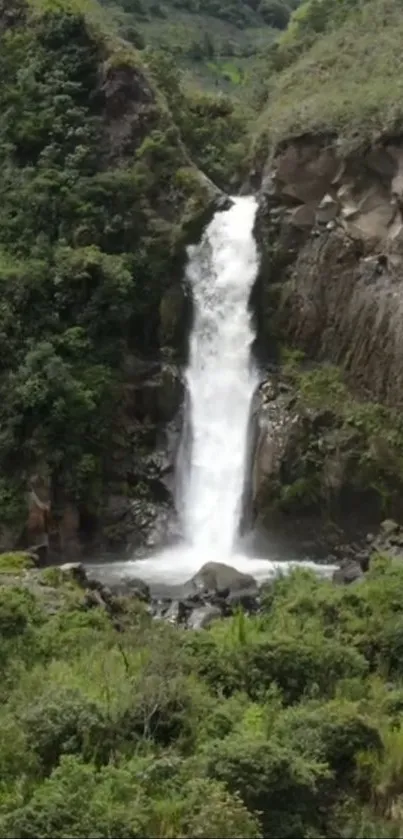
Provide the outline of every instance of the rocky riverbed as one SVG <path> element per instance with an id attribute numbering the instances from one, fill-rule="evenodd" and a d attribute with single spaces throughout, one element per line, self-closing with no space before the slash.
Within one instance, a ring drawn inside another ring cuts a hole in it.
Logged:
<path id="1" fill-rule="evenodd" d="M 118 626 L 122 602 L 138 602 L 150 617 L 195 630 L 207 628 L 218 618 L 231 616 L 240 608 L 248 614 L 258 613 L 275 576 L 263 583 L 252 576 L 223 563 L 206 562 L 195 575 L 182 585 L 148 585 L 144 580 L 128 575 L 102 575 L 97 568 L 86 567 L 80 562 L 66 563 L 60 566 L 42 569 L 35 566 L 36 556 L 27 554 L 0 555 L 9 559 L 9 569 L 1 573 L 1 585 L 21 585 L 35 595 L 40 594 L 46 611 L 57 612 L 62 602 L 63 585 L 73 585 L 81 591 L 80 608 L 86 610 L 97 607 L 104 609 Z M 338 547 L 337 555 L 328 556 L 328 572 L 323 572 L 324 565 L 318 567 L 318 572 L 331 579 L 335 585 L 357 585 L 363 580 L 370 567 L 372 558 L 381 554 L 397 562 L 403 562 L 403 528 L 391 519 L 383 521 L 377 534 L 368 534 L 363 542 Z M 290 571 L 289 565 L 278 563 L 276 575 Z M 25 558 L 26 562 L 14 562 L 14 557 Z"/>

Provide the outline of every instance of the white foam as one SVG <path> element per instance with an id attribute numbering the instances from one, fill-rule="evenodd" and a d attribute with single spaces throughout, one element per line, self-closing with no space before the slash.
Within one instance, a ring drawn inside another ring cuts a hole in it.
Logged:
<path id="1" fill-rule="evenodd" d="M 268 581 L 281 574 L 286 574 L 296 567 L 303 567 L 312 570 L 319 575 L 327 577 L 331 576 L 336 566 L 328 565 L 321 565 L 308 560 L 272 561 L 234 553 L 224 561 L 219 555 L 208 554 L 193 547 L 186 547 L 178 546 L 151 557 L 133 561 L 113 563 L 106 566 L 90 566 L 91 571 L 98 576 L 103 575 L 117 579 L 139 578 L 151 585 L 156 584 L 177 586 L 184 584 L 192 578 L 207 561 L 223 562 L 241 572 L 251 574 L 259 584 Z"/>
<path id="2" fill-rule="evenodd" d="M 180 462 L 181 472 L 178 482 L 181 492 L 179 507 L 185 537 L 198 556 L 202 555 L 205 562 L 213 554 L 221 557 L 221 561 L 231 556 L 237 536 L 247 453 L 247 433 L 250 405 L 257 383 L 257 375 L 251 356 L 251 347 L 254 337 L 248 303 L 250 294 L 258 269 L 258 255 L 253 233 L 257 204 L 253 197 L 234 198 L 230 210 L 216 213 L 199 244 L 189 249 L 187 277 L 193 293 L 194 319 L 190 342 L 189 364 L 186 374 L 191 440 L 189 456 Z"/>

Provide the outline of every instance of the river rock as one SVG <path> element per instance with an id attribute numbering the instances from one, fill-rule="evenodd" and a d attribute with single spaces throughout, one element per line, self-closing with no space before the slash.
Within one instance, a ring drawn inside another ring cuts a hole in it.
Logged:
<path id="1" fill-rule="evenodd" d="M 123 577 L 120 579 L 110 581 L 110 588 L 113 594 L 122 595 L 130 595 L 131 597 L 135 597 L 145 602 L 150 602 L 150 591 L 149 587 L 145 581 L 138 578 Z"/>
<path id="2" fill-rule="evenodd" d="M 340 568 L 335 571 L 333 575 L 333 582 L 340 584 L 350 584 L 359 580 L 364 576 L 364 573 L 359 562 L 355 560 L 349 559 L 341 563 Z"/>
<path id="3" fill-rule="evenodd" d="M 78 562 L 70 562 L 60 565 L 60 571 L 64 577 L 69 578 L 77 583 L 82 587 L 86 587 L 88 583 L 87 575 L 84 567 L 82 563 Z"/>
<path id="4" fill-rule="evenodd" d="M 205 606 L 198 608 L 193 611 L 188 619 L 187 624 L 188 628 L 196 630 L 207 628 L 213 621 L 218 619 L 222 616 L 221 609 L 217 606 L 210 604 L 205 605 Z"/>
<path id="5" fill-rule="evenodd" d="M 248 613 L 254 613 L 258 611 L 260 603 L 260 601 L 257 595 L 257 589 L 252 589 L 248 590 L 245 590 L 230 592 L 225 601 L 226 609 L 230 612 L 240 606 Z"/>
<path id="6" fill-rule="evenodd" d="M 171 604 L 168 609 L 163 616 L 166 621 L 173 624 L 178 624 L 183 623 L 186 618 L 189 614 L 190 610 L 187 604 L 180 600 L 174 600 Z"/>
<path id="7" fill-rule="evenodd" d="M 222 563 L 212 562 L 208 562 L 200 569 L 190 582 L 196 590 L 208 592 L 228 590 L 228 593 L 253 591 L 257 592 L 257 585 L 255 580 L 251 575 L 240 572 L 231 566 Z"/>
<path id="8" fill-rule="evenodd" d="M 403 527 L 390 518 L 381 523 L 379 532 L 374 538 L 373 534 L 369 534 L 367 538 L 369 555 L 380 554 L 392 557 L 396 559 L 403 560 Z"/>

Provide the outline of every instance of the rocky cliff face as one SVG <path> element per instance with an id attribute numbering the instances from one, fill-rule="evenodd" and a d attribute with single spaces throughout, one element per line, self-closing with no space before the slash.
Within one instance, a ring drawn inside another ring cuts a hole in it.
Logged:
<path id="1" fill-rule="evenodd" d="M 302 351 L 303 365 L 285 371 L 285 392 L 263 398 L 258 416 L 259 432 L 254 464 L 256 512 L 264 520 L 273 509 L 339 519 L 381 516 L 383 507 L 401 518 L 403 436 L 398 413 L 403 401 L 402 339 L 401 322 L 403 311 L 403 144 L 398 137 L 345 158 L 339 155 L 335 138 L 305 137 L 283 144 L 263 176 L 257 231 L 263 254 L 261 278 L 256 294 L 261 346 L 271 349 L 278 358 L 279 348 L 290 347 Z"/>
<path id="2" fill-rule="evenodd" d="M 264 283 L 267 331 L 301 348 L 311 358 L 330 361 L 343 367 L 354 389 L 392 406 L 402 405 L 403 397 L 403 373 L 401 365 L 402 338 L 400 324 L 403 308 L 402 284 L 403 280 L 403 144 L 398 140 L 390 141 L 346 159 L 339 158 L 335 142 L 306 138 L 287 144 L 278 154 L 271 169 L 264 178 L 261 194 L 259 234 L 266 256 Z"/>

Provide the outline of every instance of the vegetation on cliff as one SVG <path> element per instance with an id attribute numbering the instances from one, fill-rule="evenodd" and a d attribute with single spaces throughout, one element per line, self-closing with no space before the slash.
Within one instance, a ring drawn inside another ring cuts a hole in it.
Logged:
<path id="1" fill-rule="evenodd" d="M 304 353 L 286 350 L 283 374 L 293 387 L 292 411 L 299 419 L 298 430 L 291 436 L 282 471 L 282 484 L 271 487 L 272 502 L 288 513 L 292 512 L 317 510 L 324 516 L 336 516 L 348 513 L 353 505 L 358 509 L 362 504 L 376 516 L 400 515 L 400 501 L 403 490 L 403 426 L 400 412 L 373 401 L 358 399 L 347 385 L 341 369 L 329 364 L 316 365 L 304 364 Z"/>
<path id="2" fill-rule="evenodd" d="M 259 120 L 257 144 L 261 154 L 270 146 L 288 137 L 308 133 L 336 134 L 347 146 L 362 145 L 382 134 L 401 131 L 403 114 L 401 109 L 402 63 L 401 44 L 403 29 L 400 0 L 307 0 L 294 13 L 287 30 L 270 51 L 266 72 L 267 84 L 267 105 Z"/>
<path id="3" fill-rule="evenodd" d="M 266 589 L 262 613 L 252 618 L 242 614 L 214 624 L 209 630 L 193 633 L 151 620 L 140 601 L 117 596 L 101 604 L 68 575 L 54 569 L 40 572 L 24 567 L 24 557 L 0 557 L 1 697 L 0 755 L 0 837 L 75 837 L 86 836 L 227 837 L 399 837 L 402 831 L 401 710 L 402 706 L 401 603 L 403 592 L 403 566 L 397 561 L 375 558 L 363 582 L 344 588 L 319 580 L 309 572 L 297 572 Z"/>
<path id="4" fill-rule="evenodd" d="M 159 348 L 159 307 L 162 295 L 179 271 L 189 226 L 210 205 L 216 193 L 193 165 L 161 92 L 154 85 L 135 51 L 103 32 L 99 24 L 99 7 L 94 3 L 3 0 L 0 5 L 0 77 L 6 81 L 0 89 L 0 279 L 3 293 L 0 314 L 0 345 L 2 364 L 0 379 L 1 469 L 0 498 L 2 526 L 22 515 L 27 477 L 38 470 L 49 477 L 53 499 L 63 496 L 95 508 L 100 501 L 117 404 L 122 400 L 123 361 L 129 351 L 155 355 Z"/>

